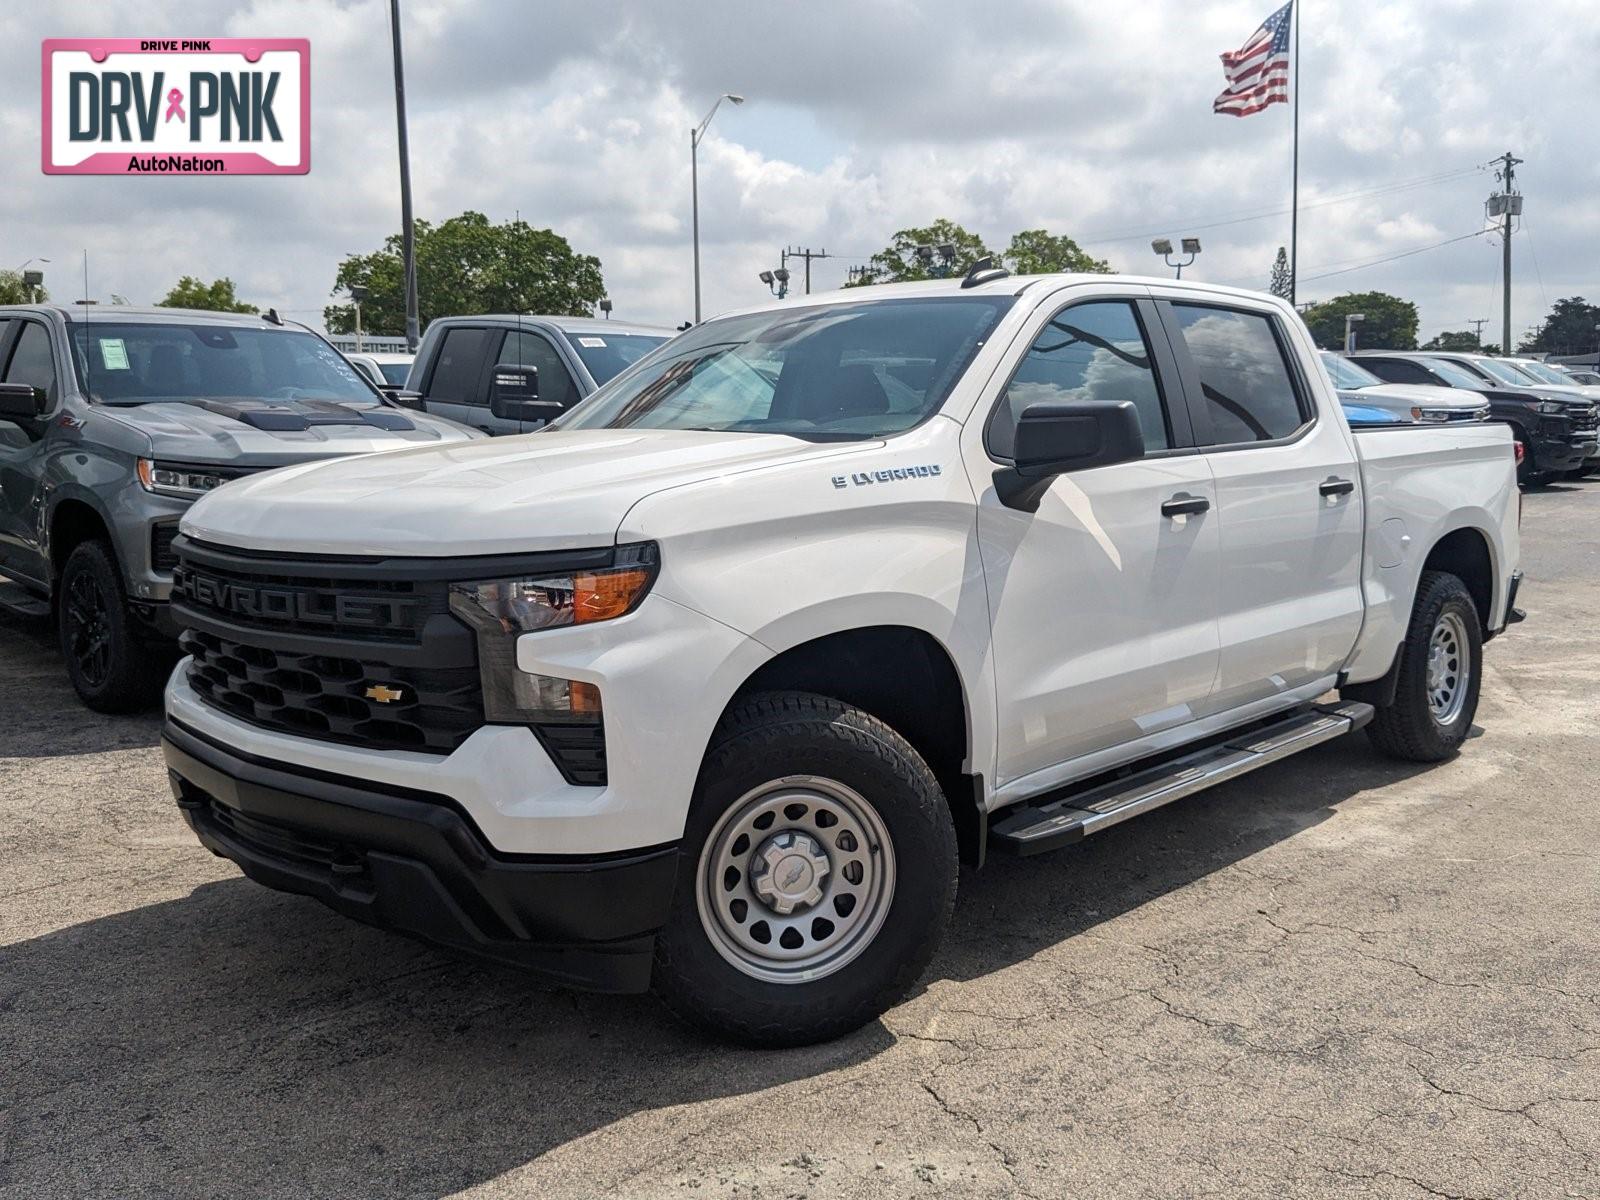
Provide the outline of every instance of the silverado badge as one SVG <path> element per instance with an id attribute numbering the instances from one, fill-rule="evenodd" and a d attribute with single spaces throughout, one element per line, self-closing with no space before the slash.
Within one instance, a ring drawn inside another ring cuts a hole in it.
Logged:
<path id="1" fill-rule="evenodd" d="M 405 699 L 405 692 L 403 688 L 387 686 L 383 684 L 375 684 L 365 689 L 364 695 L 369 699 L 381 704 L 387 704 Z"/>

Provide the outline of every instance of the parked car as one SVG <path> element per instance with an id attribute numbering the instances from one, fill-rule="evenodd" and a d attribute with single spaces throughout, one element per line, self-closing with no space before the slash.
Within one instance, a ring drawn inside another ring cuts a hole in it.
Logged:
<path id="1" fill-rule="evenodd" d="M 1345 417 L 1352 429 L 1380 427 L 1401 427 L 1418 423 L 1412 418 L 1390 409 L 1380 408 L 1360 403 L 1352 398 L 1354 393 L 1339 393 L 1338 398 Z"/>
<path id="2" fill-rule="evenodd" d="M 837 1036 L 872 1019 L 909 989 L 932 957 L 955 899 L 958 859 L 1053 849 L 1357 728 L 1400 759 L 1436 762 L 1461 749 L 1475 718 L 1485 642 L 1517 617 L 1518 509 L 1510 429 L 1495 422 L 1351 432 L 1298 314 L 1279 298 L 1196 283 L 1103 276 L 1013 277 L 982 264 L 965 278 L 846 291 L 718 317 L 688 331 L 534 438 L 309 467 L 232 484 L 189 511 L 178 546 L 188 658 L 169 680 L 164 748 L 180 807 L 201 842 L 257 880 L 375 923 L 535 969 L 566 984 L 623 991 L 653 986 L 678 1013 L 705 1028 L 763 1045 Z M 367 615 L 361 627 L 328 624 L 320 615 L 339 606 Z M 253 671 L 290 681 L 262 695 Z"/>
<path id="3" fill-rule="evenodd" d="M 1594 402 L 1600 399 L 1600 386 L 1593 386 L 1573 378 L 1570 373 L 1561 371 L 1536 360 L 1516 358 L 1492 360 L 1507 365 L 1539 385 L 1560 389 Z"/>
<path id="4" fill-rule="evenodd" d="M 168 608 L 178 520 L 194 500 L 227 482 L 272 467 L 396 447 L 451 444 L 482 436 L 450 422 L 403 411 L 387 403 L 323 338 L 255 315 L 123 307 L 95 312 L 72 305 L 0 306 L 0 573 L 0 601 L 13 610 L 55 618 L 69 678 L 83 702 L 100 711 L 122 711 L 158 694 L 174 630 Z"/>
<path id="5" fill-rule="evenodd" d="M 1448 355 L 1449 360 L 1481 376 L 1487 380 L 1505 386 L 1529 386 L 1542 397 L 1559 399 L 1571 405 L 1575 429 L 1580 433 L 1594 434 L 1600 426 L 1594 397 L 1579 385 L 1549 384 L 1518 364 L 1506 359 L 1488 355 L 1456 353 Z M 1564 473 L 1569 478 L 1578 478 L 1600 468 L 1600 446 L 1587 453 L 1585 463 Z"/>
<path id="6" fill-rule="evenodd" d="M 1574 401 L 1571 397 L 1526 385 L 1505 385 L 1445 357 L 1429 353 L 1394 351 L 1356 351 L 1351 359 L 1367 370 L 1385 380 L 1398 383 L 1451 387 L 1477 393 L 1489 402 L 1491 419 L 1511 424 L 1516 438 L 1523 448 L 1518 478 L 1527 486 L 1535 486 L 1556 475 L 1585 470 L 1586 461 L 1598 452 L 1593 408 Z"/>
<path id="7" fill-rule="evenodd" d="M 495 315 L 434 319 L 425 333 L 407 386 L 413 394 L 402 401 L 495 435 L 536 431 L 566 411 L 603 384 L 674 336 L 673 331 L 615 321 L 582 318 Z"/>
<path id="8" fill-rule="evenodd" d="M 1438 385 L 1410 385 L 1389 383 L 1342 355 L 1322 350 L 1321 359 L 1348 411 L 1350 404 L 1386 409 L 1394 419 L 1437 424 L 1464 421 L 1482 421 L 1489 417 L 1489 403 L 1481 396 Z"/>
<path id="9" fill-rule="evenodd" d="M 400 389 L 405 387 L 415 356 L 408 353 L 385 352 L 367 353 L 346 352 L 344 356 L 376 386 L 381 389 Z"/>
<path id="10" fill-rule="evenodd" d="M 1575 382 L 1586 387 L 1600 386 L 1600 373 L 1592 370 L 1569 368 L 1565 368 L 1563 372 Z"/>

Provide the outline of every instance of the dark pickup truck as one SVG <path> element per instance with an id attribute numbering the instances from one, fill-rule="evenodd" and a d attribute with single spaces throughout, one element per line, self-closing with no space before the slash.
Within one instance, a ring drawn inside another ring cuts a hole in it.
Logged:
<path id="1" fill-rule="evenodd" d="M 55 620 L 69 678 L 86 705 L 101 711 L 126 711 L 158 696 L 175 631 L 168 616 L 178 521 L 194 500 L 233 479 L 275 467 L 373 451 L 460 441 L 483 436 L 446 420 L 402 410 L 377 392 L 322 336 L 268 317 L 170 309 L 86 309 L 38 305 L 0 307 L 0 606 Z"/>

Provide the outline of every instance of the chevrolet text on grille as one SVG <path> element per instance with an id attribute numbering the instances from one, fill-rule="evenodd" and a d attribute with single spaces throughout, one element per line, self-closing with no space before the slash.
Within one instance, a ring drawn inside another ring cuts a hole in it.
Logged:
<path id="1" fill-rule="evenodd" d="M 267 619 L 386 628 L 407 628 L 418 605 L 415 599 L 354 594 L 323 588 L 266 587 L 215 578 L 181 567 L 174 574 L 174 594 L 197 605 L 214 610 Z"/>

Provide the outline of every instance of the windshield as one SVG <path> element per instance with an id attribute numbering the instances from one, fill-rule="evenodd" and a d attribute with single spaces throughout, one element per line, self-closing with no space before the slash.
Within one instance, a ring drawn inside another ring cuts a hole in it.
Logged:
<path id="1" fill-rule="evenodd" d="M 1576 381 L 1570 376 L 1540 363 L 1520 361 L 1513 365 L 1520 371 L 1538 381 L 1564 387 L 1578 386 Z"/>
<path id="2" fill-rule="evenodd" d="M 603 385 L 627 368 L 668 340 L 667 335 L 625 334 L 583 334 L 567 333 L 566 338 L 598 385 Z"/>
<path id="3" fill-rule="evenodd" d="M 821 440 L 862 440 L 910 429 L 934 413 L 1013 300 L 1009 297 L 935 297 L 771 310 L 708 322 L 676 338 L 669 348 L 582 403 L 557 424 L 564 429 L 645 428 L 779 433 Z"/>
<path id="4" fill-rule="evenodd" d="M 1336 388 L 1348 390 L 1357 390 L 1383 384 L 1382 379 L 1340 355 L 1324 352 L 1321 357 Z"/>
<path id="5" fill-rule="evenodd" d="M 330 400 L 363 408 L 381 403 L 371 384 L 331 345 L 308 332 L 277 328 L 214 324 L 136 323 L 96 320 L 73 326 L 74 359 L 80 382 L 92 401 L 114 404 L 135 404 L 164 400 L 215 400 L 244 398 L 273 402 L 313 399 Z"/>
<path id="6" fill-rule="evenodd" d="M 384 379 L 389 385 L 402 386 L 407 382 L 412 363 L 408 362 L 379 362 L 377 366 Z"/>
<path id="7" fill-rule="evenodd" d="M 1464 368 L 1448 360 L 1436 359 L 1427 359 L 1425 364 L 1433 373 L 1443 379 L 1451 386 L 1481 391 L 1488 386 L 1487 382 Z"/>
<path id="8" fill-rule="evenodd" d="M 1495 380 L 1513 387 L 1523 387 L 1543 382 L 1519 370 L 1510 363 L 1487 359 L 1480 359 L 1473 362 L 1473 366 Z"/>

